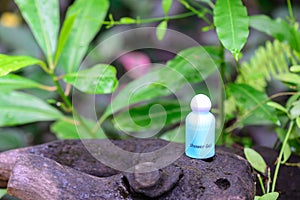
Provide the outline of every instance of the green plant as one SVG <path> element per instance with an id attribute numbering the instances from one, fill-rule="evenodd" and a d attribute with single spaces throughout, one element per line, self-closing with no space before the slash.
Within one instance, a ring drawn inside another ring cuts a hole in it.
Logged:
<path id="1" fill-rule="evenodd" d="M 6 194 L 6 190 L 0 190 L 0 197 L 2 197 Z"/>
<path id="2" fill-rule="evenodd" d="M 296 130 L 300 127 L 300 111 L 299 94 L 300 79 L 299 75 L 300 45 L 300 33 L 298 29 L 298 23 L 294 18 L 291 3 L 287 0 L 290 15 L 287 20 L 281 19 L 272 19 L 265 15 L 248 16 L 247 11 L 241 0 L 217 0 L 215 4 L 209 0 L 200 0 L 196 1 L 184 0 L 177 1 L 186 9 L 186 13 L 170 16 L 169 11 L 172 6 L 173 0 L 162 0 L 163 17 L 142 19 L 138 16 L 134 17 L 122 17 L 117 21 L 111 13 L 105 21 L 109 6 L 109 0 L 76 0 L 73 5 L 68 8 L 66 16 L 60 30 L 58 1 L 15 0 L 43 53 L 46 61 L 28 56 L 16 56 L 0 55 L 0 111 L 0 127 L 12 126 L 41 121 L 56 121 L 50 125 L 52 130 L 60 139 L 79 138 L 78 130 L 81 134 L 80 138 L 101 138 L 110 137 L 109 133 L 104 134 L 102 127 L 103 123 L 107 121 L 112 122 L 117 130 L 123 130 L 134 133 L 146 131 L 161 130 L 157 137 L 178 142 L 184 142 L 184 127 L 181 123 L 189 110 L 188 101 L 181 101 L 172 99 L 172 91 L 177 91 L 187 84 L 199 84 L 219 69 L 221 77 L 225 84 L 226 100 L 222 90 L 219 96 L 219 108 L 213 111 L 231 125 L 226 126 L 218 142 L 222 144 L 229 144 L 233 142 L 241 142 L 240 138 L 234 137 L 232 132 L 249 125 L 272 125 L 277 128 L 278 137 L 282 144 L 271 187 L 271 176 L 267 171 L 268 180 L 266 188 L 259 177 L 265 195 L 258 199 L 276 199 L 279 194 L 275 192 L 276 182 L 280 165 L 287 161 L 291 152 L 290 147 L 294 147 L 300 153 L 299 135 Z M 166 63 L 165 67 L 152 69 L 145 75 L 129 83 L 117 95 L 106 109 L 97 122 L 82 116 L 75 110 L 70 99 L 70 87 L 72 86 L 84 93 L 91 94 L 106 94 L 114 92 L 118 85 L 115 68 L 107 64 L 97 64 L 87 69 L 77 71 L 87 51 L 92 40 L 104 24 L 107 29 L 119 25 L 137 25 L 157 22 L 156 35 L 159 40 L 163 40 L 167 31 L 168 24 L 172 20 L 187 18 L 192 16 L 196 16 L 207 24 L 202 30 L 207 31 L 211 30 L 217 32 L 218 40 L 215 46 L 194 47 L 183 50 Z M 250 27 L 267 34 L 276 40 L 266 42 L 265 46 L 259 47 L 249 61 L 240 61 L 243 56 L 241 52 L 248 39 Z M 52 81 L 51 85 L 42 84 L 24 76 L 17 75 L 23 68 L 37 64 Z M 275 79 L 287 85 L 290 90 L 269 96 L 266 90 L 270 79 Z M 258 160 L 262 163 L 260 156 L 249 149 L 245 149 L 245 153 L 252 166 L 265 176 L 267 168 L 263 163 L 258 169 L 254 163 Z M 19 90 L 29 91 L 34 88 L 60 96 L 54 100 L 46 102 L 39 97 Z M 291 95 L 285 106 L 271 100 L 277 97 Z M 135 93 L 136 87 L 142 84 L 146 80 L 153 82 Z M 233 81 L 229 71 L 231 67 L 236 67 L 237 78 Z M 230 51 L 234 58 L 234 62 L 225 58 L 226 49 Z M 182 134 L 177 136 L 177 129 Z M 157 103 L 161 107 L 154 107 Z M 208 53 L 213 60 L 207 57 Z"/>
<path id="3" fill-rule="evenodd" d="M 86 93 L 101 94 L 111 93 L 116 89 L 118 82 L 116 78 L 116 71 L 114 67 L 104 64 L 98 64 L 89 69 L 77 71 L 82 60 L 85 55 L 90 43 L 100 29 L 109 7 L 109 1 L 105 0 L 97 0 L 87 1 L 77 0 L 68 10 L 60 32 L 59 31 L 59 12 L 58 1 L 40 2 L 42 1 L 25 1 L 15 0 L 23 15 L 45 56 L 47 62 L 27 56 L 16 56 L 0 55 L 0 76 L 1 88 L 0 99 L 2 112 L 0 118 L 0 126 L 14 126 L 34 122 L 55 120 L 58 122 L 53 125 L 53 129 L 57 131 L 60 138 L 70 138 L 79 137 L 77 133 L 67 131 L 69 126 L 76 130 L 75 124 L 81 127 L 91 126 L 91 121 L 80 116 L 80 121 L 76 122 L 67 114 L 75 111 L 68 96 L 69 92 L 63 90 L 61 79 L 67 84 L 67 88 L 71 85 Z M 15 74 L 9 74 L 32 65 L 37 65 L 42 68 L 47 75 L 52 79 L 54 85 L 48 86 Z M 57 93 L 62 101 L 58 100 L 54 102 L 56 108 L 35 96 L 15 90 L 30 89 L 35 88 Z M 105 137 L 103 133 L 91 135 L 87 132 L 83 137 L 91 138 L 96 136 L 101 138 Z M 67 123 L 68 126 L 59 128 L 58 123 Z M 64 75 L 58 75 L 58 68 Z M 86 87 L 86 80 L 90 80 L 88 87 Z M 78 27 L 88 30 L 89 31 L 81 31 Z M 98 79 L 101 74 L 102 78 Z"/>

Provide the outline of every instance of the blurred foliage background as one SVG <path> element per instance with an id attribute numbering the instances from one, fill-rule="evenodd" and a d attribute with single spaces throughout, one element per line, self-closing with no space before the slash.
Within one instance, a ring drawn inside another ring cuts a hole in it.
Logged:
<path id="1" fill-rule="evenodd" d="M 28 28 L 15 4 L 12 0 L 1 0 L 0 9 L 0 53 L 15 55 L 29 55 L 43 59 L 41 51 Z M 51 131 L 48 122 L 40 122 L 9 128 L 0 128 L 0 151 L 47 142 L 57 138 Z M 138 0 L 112 0 L 109 12 L 117 19 L 125 16 L 134 18 L 139 15 L 142 18 L 159 17 L 164 16 L 161 6 L 161 0 L 146 0 L 142 1 Z M 169 22 L 169 28 L 177 30 L 193 38 L 202 45 L 214 45 L 218 42 L 216 34 L 214 31 L 203 32 L 202 30 L 206 25 L 204 21 L 196 17 L 191 17 Z M 249 126 L 234 133 L 234 134 L 242 144 L 254 144 L 272 147 L 277 139 L 276 133 L 267 126 Z M 280 0 L 273 1 L 265 0 L 257 0 L 255 1 L 244 1 L 250 15 L 257 14 L 265 14 L 274 18 L 287 16 L 286 0 Z M 256 48 L 270 38 L 266 35 L 251 29 L 250 37 L 243 51 L 244 55 L 243 59 L 247 60 L 253 55 Z M 91 49 L 102 39 L 115 33 L 137 27 L 136 25 L 120 25 L 107 29 L 103 28 L 95 38 L 90 48 Z M 52 81 L 38 68 L 26 68 L 17 73 L 49 85 Z M 151 51 L 145 51 L 141 58 L 145 55 L 148 60 L 152 62 L 164 62 L 175 56 L 167 52 Z M 277 92 L 287 90 L 287 89 L 280 81 L 274 81 L 269 84 L 268 90 L 269 96 Z M 109 95 L 102 95 L 101 99 L 97 99 L 97 107 L 99 113 L 103 112 L 109 101 Z M 54 98 L 53 93 L 32 89 L 27 91 L 46 100 Z M 173 15 L 187 11 L 184 7 L 175 0 L 169 15 Z M 126 72 L 126 63 L 120 60 L 113 63 L 117 68 L 119 77 Z M 74 2 L 70 0 L 60 0 L 61 19 L 65 16 L 65 12 L 68 6 Z M 108 48 L 108 52 L 122 47 L 122 42 L 117 41 Z M 234 68 L 227 68 L 226 77 L 236 77 Z M 294 4 L 295 16 L 299 19 L 298 13 L 299 8 Z M 227 62 L 235 63 L 232 57 L 228 54 Z M 157 23 L 151 23 L 141 26 L 157 26 Z M 278 100 L 283 102 L 287 99 L 284 97 Z M 187 2 L 193 3 L 193 0 Z"/>

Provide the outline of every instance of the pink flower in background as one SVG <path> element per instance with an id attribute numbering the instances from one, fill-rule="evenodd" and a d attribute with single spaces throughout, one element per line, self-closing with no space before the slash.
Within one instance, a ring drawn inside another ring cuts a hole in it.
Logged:
<path id="1" fill-rule="evenodd" d="M 118 59 L 119 61 L 124 67 L 128 73 L 126 74 L 130 77 L 134 79 L 136 79 L 142 76 L 148 72 L 150 68 L 150 63 L 151 63 L 150 59 L 146 54 L 139 52 L 130 52 L 123 55 Z"/>

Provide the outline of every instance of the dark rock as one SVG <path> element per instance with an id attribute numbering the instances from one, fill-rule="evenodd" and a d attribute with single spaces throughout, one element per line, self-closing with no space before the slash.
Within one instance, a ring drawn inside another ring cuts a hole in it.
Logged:
<path id="1" fill-rule="evenodd" d="M 126 199 L 129 193 L 123 182 L 124 175 L 120 174 L 115 175 L 105 178 L 100 178 L 93 176 L 87 174 L 59 164 L 53 160 L 39 156 L 27 154 L 19 158 L 14 167 L 8 184 L 8 193 L 13 195 L 23 200 L 47 200 L 54 199 L 52 200 L 75 199 L 79 200 L 86 199 Z"/>
<path id="2" fill-rule="evenodd" d="M 134 192 L 138 194 L 137 196 L 141 196 L 141 194 L 145 196 L 155 198 L 153 197 L 158 197 L 167 192 L 171 190 L 177 183 L 183 175 L 183 172 L 181 168 L 177 166 L 172 164 L 164 168 L 157 171 L 156 170 L 151 172 L 143 173 L 139 174 L 139 176 L 147 175 L 154 175 L 159 171 L 159 179 L 156 180 L 155 184 L 147 184 L 149 180 L 153 180 L 153 178 L 156 179 L 156 177 L 146 177 L 146 181 L 144 177 L 136 177 L 137 174 L 127 174 L 126 176 L 129 182 L 130 187 L 132 188 Z M 144 183 L 139 183 L 143 180 L 140 179 L 143 179 Z"/>
<path id="3" fill-rule="evenodd" d="M 241 157 L 231 153 L 226 152 L 217 148 L 216 155 L 213 159 L 204 161 L 188 158 L 183 154 L 174 162 L 163 168 L 133 173 L 119 171 L 106 166 L 92 156 L 86 149 L 82 142 L 77 140 L 67 140 L 63 141 L 57 141 L 42 145 L 9 151 L 0 154 L 0 180 L 2 184 L 8 181 L 8 190 L 10 194 L 25 200 L 30 199 L 46 200 L 52 195 L 50 199 L 56 200 L 73 199 L 165 199 L 253 199 L 255 192 L 252 170 L 246 160 Z M 126 151 L 131 152 L 139 152 L 139 159 L 135 158 L 122 161 L 115 158 L 122 165 L 127 166 L 128 162 L 135 166 L 147 162 L 153 162 L 150 160 L 146 160 L 142 153 L 152 152 L 168 145 L 168 141 L 145 139 L 140 140 L 114 141 L 114 144 Z M 105 140 L 91 140 L 87 142 L 95 146 L 95 151 L 102 151 L 98 148 L 107 148 Z M 183 150 L 185 145 L 179 144 L 175 144 L 175 148 L 174 152 L 165 152 L 170 156 Z"/>

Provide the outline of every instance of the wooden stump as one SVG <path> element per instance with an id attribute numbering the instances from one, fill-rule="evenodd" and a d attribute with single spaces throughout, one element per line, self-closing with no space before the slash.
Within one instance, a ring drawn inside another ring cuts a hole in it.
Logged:
<path id="1" fill-rule="evenodd" d="M 189 158 L 183 155 L 171 164 L 161 169 L 156 169 L 151 162 L 146 162 L 136 165 L 135 169 L 135 173 L 124 172 L 109 168 L 93 157 L 86 149 L 80 140 L 67 140 L 63 141 L 57 141 L 37 146 L 20 149 L 4 152 L 0 154 L 0 187 L 4 188 L 7 186 L 9 194 L 23 200 L 36 200 L 93 199 L 187 199 L 254 199 L 255 187 L 252 170 L 245 159 L 235 154 L 229 153 L 217 148 L 216 155 L 212 160 L 208 161 L 198 160 Z M 115 144 L 127 151 L 136 152 L 148 152 L 164 146 L 169 143 L 162 140 L 147 139 L 140 140 L 114 141 Z M 88 142 L 100 144 L 106 140 L 89 140 Z M 149 172 L 140 172 L 139 169 L 152 168 Z M 181 144 L 176 144 L 181 151 L 185 147 Z"/>

